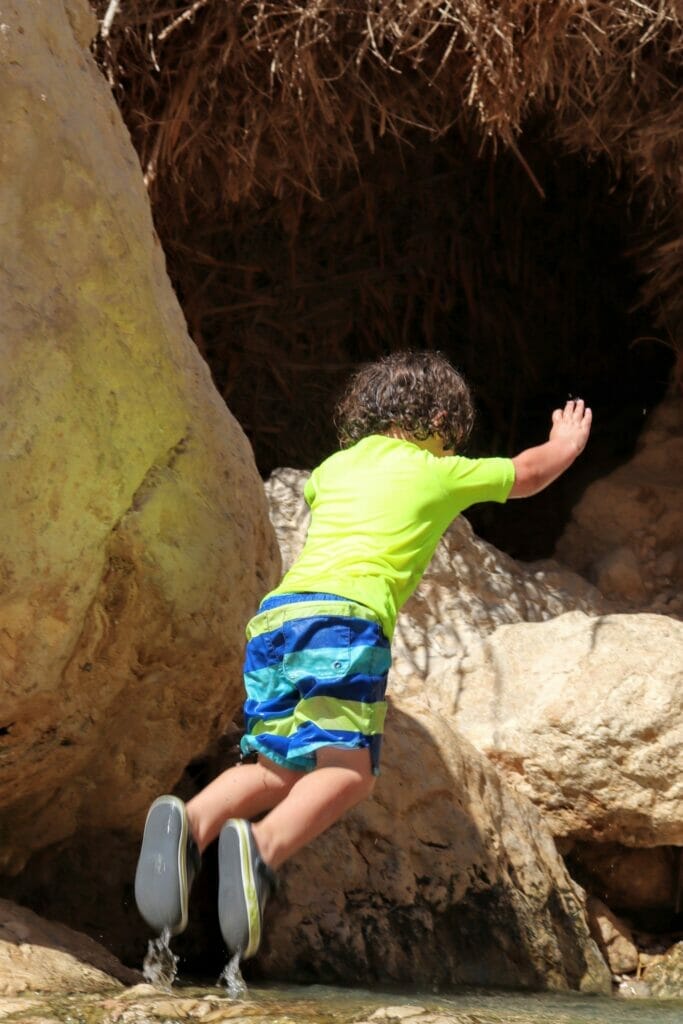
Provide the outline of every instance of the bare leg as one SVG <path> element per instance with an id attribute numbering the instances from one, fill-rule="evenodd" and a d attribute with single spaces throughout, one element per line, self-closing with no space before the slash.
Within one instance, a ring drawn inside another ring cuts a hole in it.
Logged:
<path id="1" fill-rule="evenodd" d="M 284 768 L 263 757 L 259 757 L 258 763 L 233 766 L 219 775 L 186 805 L 191 831 L 201 852 L 217 837 L 225 821 L 232 817 L 249 819 L 273 807 L 286 797 L 296 783 L 306 774 Z"/>
<path id="2" fill-rule="evenodd" d="M 371 793 L 375 782 L 371 769 L 370 753 L 367 748 L 349 750 L 327 747 L 317 751 L 317 769 L 293 782 L 284 798 L 260 821 L 252 827 L 253 836 L 263 860 L 274 869 L 336 822 L 344 813 Z"/>

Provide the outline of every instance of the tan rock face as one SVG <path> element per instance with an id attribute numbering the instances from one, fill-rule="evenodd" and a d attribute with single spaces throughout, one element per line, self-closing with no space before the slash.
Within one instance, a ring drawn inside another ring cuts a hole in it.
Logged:
<path id="1" fill-rule="evenodd" d="M 141 979 L 138 973 L 125 967 L 101 946 L 89 938 L 65 926 L 44 920 L 25 908 L 21 908 L 5 900 L 0 900 L 0 995 L 5 997 L 27 992 L 101 991 L 118 986 L 120 982 L 134 984 Z"/>
<path id="2" fill-rule="evenodd" d="M 652 414 L 646 425 L 633 458 L 610 475 L 589 487 L 573 511 L 571 520 L 557 546 L 558 557 L 591 580 L 606 596 L 626 609 L 639 609 L 683 617 L 683 431 L 683 395 L 673 392 Z"/>
<path id="3" fill-rule="evenodd" d="M 112 99 L 87 53 L 87 5 L 33 0 L 12 0 L 3 6 L 0 71 L 2 267 L 0 290 L 2 365 L 0 588 L 0 830 L 0 871 L 18 871 L 31 850 L 68 836 L 79 826 L 138 827 L 147 803 L 161 789 L 172 787 L 187 760 L 207 746 L 241 701 L 241 664 L 244 622 L 278 572 L 279 559 L 249 444 L 212 385 L 208 369 L 189 339 L 155 237 L 137 160 Z"/>
<path id="4" fill-rule="evenodd" d="M 609 974 L 588 932 L 581 896 L 567 874 L 549 832 L 534 808 L 500 779 L 492 766 L 440 716 L 432 714 L 419 701 L 391 702 L 380 780 L 373 796 L 285 866 L 281 891 L 269 912 L 266 947 L 259 963 L 271 977 L 362 983 L 389 982 L 423 986 L 459 984 L 609 991 Z"/>
<path id="5" fill-rule="evenodd" d="M 591 617 L 573 611 L 547 623 L 503 626 L 484 643 L 463 674 L 445 675 L 430 688 L 430 704 L 450 714 L 456 727 L 491 758 L 509 781 L 540 806 L 555 835 L 635 846 L 683 845 L 683 786 L 680 775 L 680 753 L 683 748 L 683 623 L 668 617 L 644 614 Z"/>

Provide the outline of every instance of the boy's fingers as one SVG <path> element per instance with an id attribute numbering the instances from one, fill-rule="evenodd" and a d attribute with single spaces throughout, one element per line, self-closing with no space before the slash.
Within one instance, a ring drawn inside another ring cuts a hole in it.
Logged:
<path id="1" fill-rule="evenodd" d="M 557 408 L 552 413 L 552 420 L 553 424 L 558 423 L 562 419 L 563 415 L 563 410 Z"/>

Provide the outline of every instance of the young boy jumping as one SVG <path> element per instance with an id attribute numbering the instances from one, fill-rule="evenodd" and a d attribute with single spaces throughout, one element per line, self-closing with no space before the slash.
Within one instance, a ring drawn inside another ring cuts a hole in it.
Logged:
<path id="1" fill-rule="evenodd" d="M 149 809 L 134 883 L 139 912 L 153 929 L 177 934 L 186 927 L 189 892 L 205 846 L 219 837 L 219 925 L 229 952 L 248 959 L 260 945 L 264 906 L 274 884 L 274 870 L 372 792 L 379 761 L 386 708 L 385 691 L 390 661 L 390 642 L 399 610 L 417 586 L 445 530 L 458 514 L 475 503 L 534 495 L 562 474 L 586 446 L 592 415 L 579 398 L 554 411 L 548 440 L 511 458 L 468 459 L 459 455 L 473 425 L 473 404 L 463 377 L 437 352 L 401 352 L 364 367 L 355 374 L 336 412 L 341 448 L 313 471 L 303 492 L 312 514 L 303 552 L 276 589 L 266 596 L 247 628 L 243 755 L 257 754 L 256 763 L 241 763 L 225 771 L 186 804 L 174 796 L 160 796 Z"/>

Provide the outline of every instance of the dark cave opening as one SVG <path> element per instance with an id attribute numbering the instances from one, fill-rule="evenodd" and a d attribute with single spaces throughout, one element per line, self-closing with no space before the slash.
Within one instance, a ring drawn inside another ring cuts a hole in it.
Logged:
<path id="1" fill-rule="evenodd" d="M 630 848 L 614 842 L 575 841 L 565 858 L 570 873 L 587 892 L 599 899 L 626 922 L 633 931 L 655 943 L 659 936 L 664 949 L 683 937 L 683 848 L 676 846 L 662 846 Z"/>
<path id="2" fill-rule="evenodd" d="M 512 152 L 478 153 L 453 133 L 437 144 L 416 140 L 412 148 L 387 141 L 358 171 L 329 186 L 324 197 L 298 197 L 296 211 L 284 200 L 237 212 L 229 228 L 218 225 L 198 239 L 188 224 L 165 242 L 171 272 L 195 340 L 210 365 L 217 386 L 249 437 L 263 478 L 280 465 L 309 469 L 337 447 L 331 413 L 344 380 L 355 365 L 401 347 L 436 348 L 447 354 L 471 382 L 478 407 L 478 421 L 467 454 L 511 454 L 546 439 L 552 410 L 570 397 L 583 396 L 594 412 L 594 428 L 588 450 L 569 472 L 545 492 L 527 501 L 471 509 L 467 514 L 479 534 L 518 559 L 547 558 L 583 488 L 630 457 L 648 412 L 665 393 L 674 359 L 662 329 L 653 326 L 653 312 L 638 306 L 640 281 L 635 253 L 648 234 L 645 201 L 615 177 L 609 163 L 561 153 L 540 127 L 526 136 L 523 155 L 537 182 Z M 203 267 L 187 262 L 186 252 L 204 247 Z"/>

